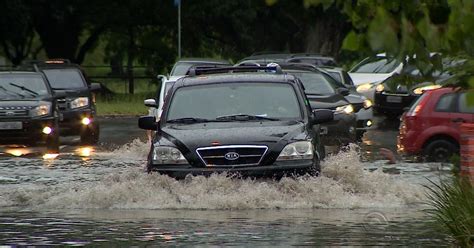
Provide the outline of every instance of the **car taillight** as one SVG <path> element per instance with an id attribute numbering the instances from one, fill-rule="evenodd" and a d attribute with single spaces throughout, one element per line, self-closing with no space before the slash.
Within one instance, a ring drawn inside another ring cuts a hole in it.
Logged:
<path id="1" fill-rule="evenodd" d="M 421 96 L 416 101 L 410 108 L 408 112 L 407 112 L 405 116 L 408 117 L 413 117 L 419 115 L 425 104 L 429 98 L 428 96 L 430 92 L 426 92 Z"/>

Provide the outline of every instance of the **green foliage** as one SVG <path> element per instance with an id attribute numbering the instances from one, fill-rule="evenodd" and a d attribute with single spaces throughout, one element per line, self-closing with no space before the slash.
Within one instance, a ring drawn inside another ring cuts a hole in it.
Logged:
<path id="1" fill-rule="evenodd" d="M 432 182 L 430 186 L 427 186 L 428 192 L 429 204 L 431 208 L 428 212 L 445 232 L 450 234 L 456 241 L 458 246 L 465 247 L 473 247 L 474 243 L 474 187 L 467 181 L 455 178 L 452 182 L 441 181 L 440 183 L 436 183 Z"/>

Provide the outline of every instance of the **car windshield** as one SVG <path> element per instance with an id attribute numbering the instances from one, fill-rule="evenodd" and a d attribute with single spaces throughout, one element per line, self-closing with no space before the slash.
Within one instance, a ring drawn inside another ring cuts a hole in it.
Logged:
<path id="1" fill-rule="evenodd" d="M 331 95 L 336 93 L 335 89 L 338 88 L 336 81 L 329 76 L 325 75 L 321 73 L 307 72 L 287 72 L 297 77 L 301 80 L 305 88 L 305 94 Z"/>
<path id="2" fill-rule="evenodd" d="M 394 58 L 385 57 L 378 56 L 374 57 L 367 58 L 353 68 L 350 72 L 353 73 L 390 73 L 396 69 L 400 64 L 401 63 Z"/>
<path id="3" fill-rule="evenodd" d="M 81 75 L 79 70 L 75 69 L 45 69 L 43 70 L 47 77 L 50 83 L 52 88 L 57 89 L 67 89 L 82 88 L 87 87 Z"/>
<path id="4" fill-rule="evenodd" d="M 272 118 L 277 119 L 302 119 L 300 107 L 295 90 L 291 85 L 284 83 L 274 83 L 270 82 L 254 83 L 240 83 L 227 83 L 207 85 L 197 85 L 184 87 L 177 89 L 172 98 L 167 116 L 167 120 L 174 120 L 184 118 L 199 118 L 211 120 L 215 120 L 221 117 L 239 115 L 246 115 L 256 117 L 261 117 L 256 119 Z"/>
<path id="5" fill-rule="evenodd" d="M 49 95 L 45 80 L 41 76 L 37 75 L 24 75 L 11 74 L 7 75 L 0 75 L 0 100 L 9 99 L 14 99 L 33 98 L 42 95 Z"/>

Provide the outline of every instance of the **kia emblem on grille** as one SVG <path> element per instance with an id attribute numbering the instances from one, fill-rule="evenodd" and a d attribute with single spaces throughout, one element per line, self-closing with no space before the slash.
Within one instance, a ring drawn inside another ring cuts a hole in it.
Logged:
<path id="1" fill-rule="evenodd" d="M 4 114 L 7 116 L 13 116 L 15 113 L 11 111 L 9 111 Z"/>
<path id="2" fill-rule="evenodd" d="M 241 156 L 238 153 L 234 152 L 229 152 L 225 154 L 224 157 L 227 160 L 232 160 L 230 161 L 236 160 Z"/>

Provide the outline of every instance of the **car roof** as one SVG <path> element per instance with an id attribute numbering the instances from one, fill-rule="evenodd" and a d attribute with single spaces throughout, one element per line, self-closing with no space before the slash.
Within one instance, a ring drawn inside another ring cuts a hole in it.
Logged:
<path id="1" fill-rule="evenodd" d="M 209 74 L 202 75 L 196 76 L 191 76 L 180 78 L 175 84 L 176 87 L 194 85 L 198 85 L 220 83 L 234 83 L 238 82 L 255 83 L 267 82 L 284 83 L 288 83 L 295 82 L 295 77 L 291 75 L 285 73 L 279 74 L 270 73 L 266 72 L 239 72 L 237 73 L 231 73 Z"/>
<path id="2" fill-rule="evenodd" d="M 230 64 L 230 62 L 226 60 L 222 59 L 208 58 L 181 58 L 175 63 L 200 63 L 219 64 Z"/>

